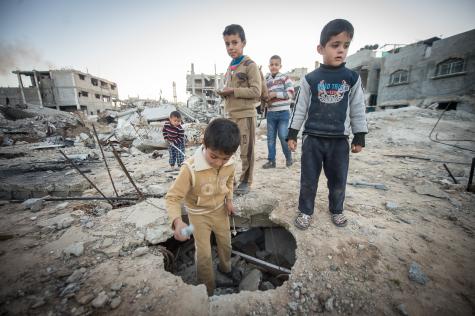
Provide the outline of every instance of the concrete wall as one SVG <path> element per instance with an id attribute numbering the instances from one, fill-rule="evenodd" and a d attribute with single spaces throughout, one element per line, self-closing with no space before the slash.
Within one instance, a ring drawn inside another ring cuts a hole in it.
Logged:
<path id="1" fill-rule="evenodd" d="M 434 43 L 430 55 L 427 60 L 426 64 L 428 69 L 426 79 L 423 83 L 423 94 L 432 99 L 425 100 L 425 103 L 433 103 L 430 101 L 456 101 L 463 103 L 471 98 L 472 102 L 475 95 L 475 29 Z M 454 75 L 435 78 L 435 72 L 438 64 L 449 58 L 462 58 L 465 60 L 464 71 L 465 73 L 461 75 Z"/>
<path id="2" fill-rule="evenodd" d="M 376 57 L 376 52 L 372 50 L 362 50 L 348 57 L 346 61 L 346 67 L 355 71 L 359 73 L 362 80 L 362 84 L 365 91 L 365 101 L 366 105 L 370 105 L 370 101 L 371 95 L 378 95 L 380 72 L 382 59 Z"/>
<path id="3" fill-rule="evenodd" d="M 421 98 L 422 86 L 421 78 L 425 78 L 427 70 L 425 66 L 422 63 L 427 45 L 421 44 L 413 44 L 399 49 L 399 52 L 386 55 L 383 59 L 378 92 L 378 105 L 397 104 L 410 104 L 409 100 Z M 391 85 L 390 82 L 390 75 L 399 70 L 403 70 L 408 71 L 408 82 L 403 84 Z"/>
<path id="4" fill-rule="evenodd" d="M 70 71 L 57 70 L 59 71 L 52 71 L 50 72 L 54 88 L 53 87 L 55 101 L 58 106 L 77 106 L 77 96 L 75 90 L 73 78 Z"/>
<path id="5" fill-rule="evenodd" d="M 350 69 L 354 69 L 359 67 L 366 66 L 370 63 L 376 58 L 376 54 L 374 51 L 370 50 L 361 50 L 347 57 L 346 62 L 346 67 Z"/>
<path id="6" fill-rule="evenodd" d="M 401 48 L 399 53 L 388 55 L 383 58 L 383 62 L 378 93 L 379 100 L 378 105 L 394 105 L 398 104 L 419 105 L 427 105 L 433 102 L 442 102 L 453 101 L 461 103 L 469 103 L 473 102 L 475 91 L 475 29 L 445 39 L 436 41 L 430 46 L 422 43 L 414 44 Z M 465 72 L 461 74 L 455 74 L 442 77 L 435 77 L 437 65 L 449 58 L 454 57 L 463 58 L 465 62 Z M 408 84 L 389 85 L 390 75 L 400 69 L 409 70 Z"/>
<path id="7" fill-rule="evenodd" d="M 0 105 L 11 105 L 23 104 L 21 93 L 19 88 L 11 87 L 1 87 L 0 90 Z M 8 103 L 7 101 L 8 98 Z"/>

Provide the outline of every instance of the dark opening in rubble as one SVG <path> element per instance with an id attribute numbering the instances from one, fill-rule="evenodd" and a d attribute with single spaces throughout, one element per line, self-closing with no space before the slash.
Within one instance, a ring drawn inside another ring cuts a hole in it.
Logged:
<path id="1" fill-rule="evenodd" d="M 221 295 L 235 293 L 242 291 L 270 290 L 280 286 L 288 279 L 291 269 L 295 262 L 295 256 L 296 242 L 292 234 L 281 226 L 268 227 L 239 228 L 237 234 L 232 236 L 232 251 L 231 262 L 233 270 L 232 277 L 218 271 L 217 266 L 219 261 L 216 249 L 216 244 L 213 233 L 211 237 L 213 265 L 216 285 L 215 295 Z M 164 256 L 166 270 L 181 277 L 186 284 L 197 285 L 194 239 L 192 235 L 190 240 L 183 242 L 176 241 L 173 237 L 158 246 Z"/>
<path id="2" fill-rule="evenodd" d="M 440 102 L 437 107 L 437 110 L 448 110 L 446 111 L 452 110 L 456 110 L 457 108 L 457 102 Z"/>

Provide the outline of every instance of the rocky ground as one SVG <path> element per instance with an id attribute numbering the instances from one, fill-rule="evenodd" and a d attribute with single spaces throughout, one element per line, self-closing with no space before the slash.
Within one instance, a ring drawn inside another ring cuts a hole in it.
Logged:
<path id="1" fill-rule="evenodd" d="M 138 203 L 115 208 L 104 202 L 90 201 L 40 201 L 30 205 L 1 201 L 0 223 L 0 315 L 85 315 L 89 314 L 176 315 L 421 315 L 472 315 L 475 311 L 474 269 L 475 255 L 474 233 L 475 229 L 474 194 L 465 192 L 475 145 L 468 141 L 450 143 L 470 148 L 470 152 L 431 141 L 428 137 L 441 112 L 413 107 L 368 114 L 369 132 L 364 152 L 351 155 L 346 205 L 349 226 L 337 229 L 331 222 L 327 207 L 327 191 L 324 177 L 320 180 L 314 224 L 306 231 L 297 230 L 293 225 L 298 199 L 300 162 L 286 169 L 282 153 L 278 151 L 277 169 L 260 169 L 267 156 L 264 123 L 258 131 L 255 180 L 252 193 L 235 201 L 243 218 L 251 213 L 264 215 L 288 230 L 296 240 L 296 259 L 289 280 L 276 289 L 207 297 L 204 285 L 192 286 L 165 270 L 168 255 L 157 245 L 171 237 L 162 196 L 177 173 L 168 171 L 167 153 L 161 158 L 135 151 L 121 155 L 141 191 L 157 196 Z M 473 128 L 475 120 L 469 113 L 445 112 L 436 130 L 438 139 L 475 139 Z M 107 196 L 115 196 L 106 171 L 101 163 L 90 163 L 87 174 Z M 110 153 L 106 152 L 119 195 L 134 195 L 135 191 Z M 45 185 L 67 185 L 82 178 L 69 170 L 43 171 Z M 29 154 L 31 160 L 41 157 L 59 158 L 55 149 Z M 0 164 L 4 169 L 14 164 L 14 156 L 3 155 Z M 460 184 L 454 184 L 443 166 L 445 162 Z M 76 147 L 63 149 L 68 154 L 82 152 Z M 82 195 L 98 195 L 94 189 L 88 188 Z"/>

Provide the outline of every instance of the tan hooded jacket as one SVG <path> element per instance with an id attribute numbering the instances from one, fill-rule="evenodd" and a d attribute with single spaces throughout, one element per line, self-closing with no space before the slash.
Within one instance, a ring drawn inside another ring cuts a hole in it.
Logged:
<path id="1" fill-rule="evenodd" d="M 195 154 L 184 162 L 181 168 L 178 176 L 166 195 L 166 205 L 171 225 L 176 217 L 181 217 L 181 203 L 184 199 L 186 208 L 189 213 L 198 215 L 211 212 L 223 206 L 226 200 L 232 200 L 233 196 L 233 182 L 235 169 L 235 165 L 232 159 L 222 166 L 219 170 L 212 167 L 207 163 L 203 151 L 205 147 L 201 146 L 196 150 Z"/>

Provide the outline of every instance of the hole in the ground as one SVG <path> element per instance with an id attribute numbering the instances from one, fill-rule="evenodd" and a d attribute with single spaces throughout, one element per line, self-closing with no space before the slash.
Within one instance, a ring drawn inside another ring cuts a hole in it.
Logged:
<path id="1" fill-rule="evenodd" d="M 232 252 L 231 259 L 232 273 L 227 275 L 222 273 L 218 270 L 218 258 L 216 242 L 213 233 L 211 237 L 213 269 L 215 278 L 216 287 L 214 295 L 237 293 L 245 290 L 250 291 L 275 289 L 283 284 L 289 277 L 290 271 L 296 260 L 295 252 L 296 242 L 292 234 L 283 227 L 275 225 L 271 227 L 238 228 L 235 236 L 231 235 L 232 245 Z M 186 284 L 198 285 L 196 272 L 195 253 L 195 245 L 193 235 L 190 240 L 183 242 L 176 241 L 173 237 L 157 246 L 157 250 L 164 254 L 165 270 L 181 277 Z"/>
<path id="2" fill-rule="evenodd" d="M 437 107 L 437 110 L 445 110 L 449 111 L 452 110 L 456 110 L 457 108 L 457 102 L 451 101 L 447 102 L 440 102 Z"/>

